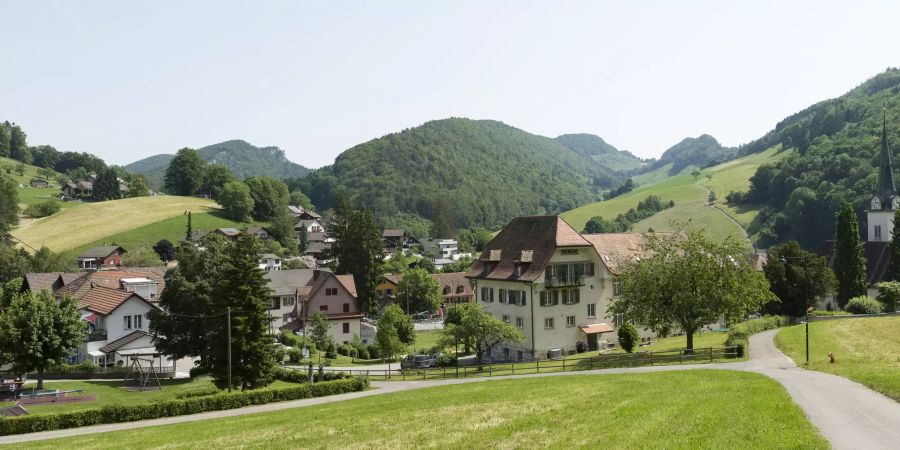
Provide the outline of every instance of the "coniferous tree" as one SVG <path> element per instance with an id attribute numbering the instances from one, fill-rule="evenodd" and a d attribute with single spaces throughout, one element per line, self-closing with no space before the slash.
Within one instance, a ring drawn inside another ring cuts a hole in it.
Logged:
<path id="1" fill-rule="evenodd" d="M 188 211 L 187 214 L 186 236 L 185 240 L 189 242 L 191 242 L 193 239 L 192 220 L 192 216 L 190 211 Z"/>
<path id="2" fill-rule="evenodd" d="M 159 241 L 152 247 L 159 257 L 161 261 L 166 262 L 173 261 L 177 258 L 175 246 L 167 239 L 163 239 Z"/>
<path id="3" fill-rule="evenodd" d="M 309 244 L 308 235 L 306 227 L 301 227 L 299 240 L 298 245 L 298 250 L 301 255 L 305 253 L 308 248 Z"/>
<path id="4" fill-rule="evenodd" d="M 93 185 L 92 194 L 93 200 L 98 201 L 112 200 L 121 198 L 121 192 L 119 189 L 119 184 L 115 170 L 108 168 L 99 172 Z"/>
<path id="5" fill-rule="evenodd" d="M 866 259 L 864 255 L 863 247 L 859 237 L 859 228 L 856 215 L 850 203 L 845 203 L 839 210 L 836 216 L 836 233 L 834 270 L 838 280 L 838 303 L 842 307 L 848 302 L 850 298 L 867 294 L 867 278 Z"/>
<path id="6" fill-rule="evenodd" d="M 890 266 L 889 279 L 893 281 L 900 281 L 900 228 L 895 227 L 900 224 L 900 210 L 896 210 L 894 215 L 893 222 L 895 226 L 890 245 Z"/>
<path id="7" fill-rule="evenodd" d="M 371 211 L 354 210 L 347 199 L 342 199 L 338 204 L 328 233 L 336 240 L 328 252 L 328 257 L 332 259 L 331 267 L 337 274 L 352 274 L 356 285 L 358 305 L 361 311 L 372 313 L 377 301 L 376 287 L 380 278 L 383 264 L 383 242 L 380 230 Z"/>
<path id="8" fill-rule="evenodd" d="M 226 247 L 224 266 L 221 270 L 221 277 L 213 288 L 214 311 L 224 312 L 227 308 L 231 307 L 231 378 L 233 387 L 239 387 L 243 390 L 263 387 L 273 382 L 275 362 L 273 351 L 274 338 L 270 331 L 271 318 L 268 313 L 271 292 L 264 276 L 264 271 L 258 268 L 258 255 L 264 250 L 256 236 L 241 233 L 235 241 Z M 210 359 L 210 370 L 216 384 L 222 388 L 228 384 L 227 323 L 219 317 L 211 334 Z"/>

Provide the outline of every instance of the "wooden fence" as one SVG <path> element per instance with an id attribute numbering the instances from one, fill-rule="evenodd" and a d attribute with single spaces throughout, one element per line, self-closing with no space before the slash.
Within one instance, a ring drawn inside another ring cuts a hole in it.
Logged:
<path id="1" fill-rule="evenodd" d="M 627 354 L 601 354 L 597 356 L 514 363 L 495 363 L 477 366 L 448 367 L 421 369 L 342 369 L 344 370 L 324 368 L 323 371 L 340 372 L 382 380 L 417 380 L 504 376 L 614 368 L 692 363 L 709 363 L 718 360 L 734 358 L 738 357 L 738 349 L 735 345 L 727 347 L 719 347 L 697 348 L 689 353 L 684 350 L 660 351 L 650 351 Z"/>

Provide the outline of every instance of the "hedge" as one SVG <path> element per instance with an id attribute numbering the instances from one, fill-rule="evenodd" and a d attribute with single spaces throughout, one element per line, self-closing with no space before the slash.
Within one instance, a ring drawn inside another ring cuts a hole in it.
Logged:
<path id="1" fill-rule="evenodd" d="M 274 389 L 265 389 L 221 394 L 132 405 L 109 405 L 101 408 L 74 412 L 40 415 L 34 415 L 0 419 L 0 435 L 7 435 L 72 428 L 93 425 L 144 420 L 239 408 L 254 405 L 318 397 L 365 390 L 368 386 L 368 378 L 353 378 L 334 381 L 300 385 L 302 386 Z"/>
<path id="2" fill-rule="evenodd" d="M 790 318 L 787 316 L 769 316 L 761 318 L 748 320 L 734 325 L 730 327 L 726 341 L 725 346 L 737 346 L 737 357 L 743 357 L 747 348 L 749 336 L 767 330 L 783 327 L 790 324 Z"/>
<path id="3" fill-rule="evenodd" d="M 275 378 L 282 381 L 294 383 L 307 383 L 308 372 L 307 369 L 300 369 L 296 370 L 283 368 L 278 367 L 275 371 Z M 325 381 L 348 379 L 352 378 L 352 376 L 343 372 L 337 372 L 330 371 L 321 373 Z M 318 379 L 319 375 L 317 368 L 314 366 L 313 373 L 314 379 Z"/>

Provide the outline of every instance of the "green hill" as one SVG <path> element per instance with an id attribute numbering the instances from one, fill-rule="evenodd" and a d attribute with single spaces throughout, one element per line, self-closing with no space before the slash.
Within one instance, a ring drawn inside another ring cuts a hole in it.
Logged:
<path id="1" fill-rule="evenodd" d="M 32 188 L 29 183 L 34 178 L 39 178 L 44 179 L 45 177 L 39 174 L 40 168 L 32 165 L 24 165 L 23 175 L 19 175 L 14 169 L 21 162 L 0 156 L 0 169 L 4 175 L 10 177 L 18 183 L 19 183 L 18 194 L 20 206 L 24 208 L 29 205 L 43 202 L 59 198 L 60 191 L 60 187 L 56 179 L 61 175 L 53 171 L 53 176 L 47 180 L 50 186 L 47 188 Z M 72 206 L 72 204 L 60 202 L 60 206 L 65 208 Z M 9 173 L 6 172 L 7 167 L 11 169 Z"/>
<path id="2" fill-rule="evenodd" d="M 223 164 L 230 168 L 237 178 L 241 179 L 253 176 L 270 176 L 280 179 L 302 177 L 309 173 L 309 169 L 288 160 L 283 150 L 273 146 L 267 147 L 257 147 L 242 140 L 232 140 L 200 148 L 197 151 L 206 162 Z M 152 186 L 157 187 L 162 185 L 166 170 L 174 154 L 158 154 L 126 165 L 125 169 L 131 172 L 146 175 Z"/>
<path id="3" fill-rule="evenodd" d="M 566 134 L 557 137 L 556 140 L 577 153 L 592 159 L 598 164 L 615 172 L 626 172 L 641 168 L 645 164 L 642 160 L 629 152 L 620 150 L 608 143 L 598 136 L 590 134 Z"/>
<path id="4" fill-rule="evenodd" d="M 776 161 L 788 156 L 790 152 L 779 152 L 776 147 L 761 153 L 747 156 L 702 170 L 700 175 L 696 178 L 689 174 L 683 174 L 668 178 L 660 182 L 643 186 L 613 199 L 586 205 L 564 213 L 562 217 L 579 231 L 591 217 L 596 216 L 612 219 L 631 208 L 635 208 L 638 202 L 650 195 L 657 195 L 665 201 L 674 200 L 675 206 L 660 212 L 634 225 L 633 230 L 643 232 L 650 228 L 659 231 L 671 230 L 672 221 L 689 222 L 690 228 L 704 228 L 712 238 L 719 239 L 729 236 L 743 239 L 744 235 L 743 227 L 750 227 L 760 210 L 750 205 L 735 207 L 723 204 L 725 195 L 732 191 L 739 191 L 748 187 L 750 178 L 759 166 Z M 708 189 L 715 192 L 718 198 L 716 207 L 708 206 Z"/>
<path id="5" fill-rule="evenodd" d="M 777 145 L 798 150 L 776 164 L 764 166 L 758 169 L 742 201 L 763 206 L 762 214 L 750 229 L 761 236 L 764 244 L 796 239 L 809 248 L 817 248 L 834 235 L 834 213 L 843 202 L 851 202 L 863 221 L 860 228 L 865 229 L 863 210 L 867 208 L 876 186 L 882 130 L 886 120 L 887 138 L 893 149 L 900 147 L 900 69 L 889 69 L 839 97 L 817 103 L 779 122 L 773 130 L 742 148 L 742 153 L 753 153 Z M 895 161 L 895 178 L 900 168 Z"/>
<path id="6" fill-rule="evenodd" d="M 355 146 L 337 157 L 334 165 L 320 169 L 301 181 L 301 188 L 321 211 L 333 207 L 337 191 L 351 194 L 357 204 L 373 209 L 380 216 L 390 216 L 401 212 L 414 213 L 430 219 L 439 214 L 461 227 L 482 226 L 498 228 L 515 216 L 561 212 L 592 201 L 598 191 L 618 184 L 621 179 L 609 169 L 553 139 L 528 133 L 497 121 L 452 118 L 434 121 Z"/>

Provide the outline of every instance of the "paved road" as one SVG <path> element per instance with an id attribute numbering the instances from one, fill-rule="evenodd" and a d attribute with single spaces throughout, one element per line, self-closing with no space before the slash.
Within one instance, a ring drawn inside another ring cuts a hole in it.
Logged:
<path id="1" fill-rule="evenodd" d="M 148 427 L 169 424 L 190 422 L 295 408 L 429 387 L 504 379 L 622 373 L 641 373 L 698 369 L 740 370 L 760 373 L 779 381 L 835 449 L 896 449 L 900 444 L 900 404 L 859 384 L 837 376 L 801 369 L 775 348 L 773 340 L 777 329 L 752 336 L 750 340 L 751 355 L 747 362 L 610 369 L 455 380 L 436 380 L 373 382 L 375 390 L 263 405 L 231 410 L 210 412 L 192 415 L 117 424 L 104 425 L 0 437 L 0 444 L 5 444 Z"/>

